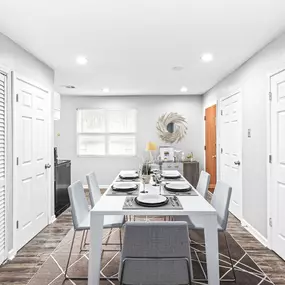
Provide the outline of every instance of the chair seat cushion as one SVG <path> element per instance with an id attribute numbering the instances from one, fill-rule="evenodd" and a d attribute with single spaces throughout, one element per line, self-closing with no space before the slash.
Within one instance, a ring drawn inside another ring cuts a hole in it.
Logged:
<path id="1" fill-rule="evenodd" d="M 79 223 L 77 231 L 78 230 L 89 230 L 90 228 L 90 211 L 87 216 L 86 214 L 86 217 Z"/>
<path id="2" fill-rule="evenodd" d="M 184 216 L 173 216 L 174 221 L 183 221 L 187 222 L 188 226 L 189 229 L 192 230 L 200 230 L 204 229 L 203 225 L 195 224 L 191 221 L 190 217 L 186 215 L 182 215 Z M 222 228 L 220 224 L 218 224 L 217 230 L 220 231 L 222 231 Z"/>
<path id="3" fill-rule="evenodd" d="M 121 228 L 125 221 L 125 219 L 124 215 L 105 215 L 104 218 L 104 228 Z"/>
<path id="4" fill-rule="evenodd" d="M 104 221 L 103 228 L 120 228 L 124 224 L 125 218 L 124 220 L 124 215 L 107 215 L 105 216 L 104 217 Z M 90 212 L 83 220 L 83 221 L 79 223 L 79 226 L 77 230 L 89 230 L 90 228 Z"/>

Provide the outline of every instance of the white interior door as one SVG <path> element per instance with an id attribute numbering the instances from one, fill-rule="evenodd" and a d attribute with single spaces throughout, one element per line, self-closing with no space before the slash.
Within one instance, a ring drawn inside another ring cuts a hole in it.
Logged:
<path id="1" fill-rule="evenodd" d="M 220 164 L 220 179 L 228 184 L 232 187 L 232 193 L 230 205 L 230 210 L 238 219 L 242 219 L 242 188 L 241 155 L 242 143 L 241 120 L 241 92 L 237 92 L 222 99 L 220 103 L 221 108 L 220 119 L 220 143 L 221 147 Z"/>
<path id="2" fill-rule="evenodd" d="M 7 76 L 0 71 L 0 265 L 7 257 L 7 249 L 6 236 L 7 230 L 6 219 L 7 221 L 6 214 L 6 156 L 6 109 L 7 87 Z"/>
<path id="3" fill-rule="evenodd" d="M 285 260 L 285 223 L 284 219 L 285 215 L 285 71 L 283 71 L 271 78 L 271 90 L 272 94 L 271 111 L 271 144 L 272 158 L 270 199 L 271 203 L 272 221 L 272 249 Z"/>
<path id="4" fill-rule="evenodd" d="M 44 166 L 48 163 L 48 125 L 49 103 L 48 105 L 49 96 L 48 92 L 26 81 L 16 77 L 15 82 L 16 97 L 15 108 L 16 115 L 15 122 L 15 161 L 16 159 L 15 173 L 16 205 L 16 244 L 18 249 L 24 245 L 45 227 L 48 223 L 48 194 L 47 171 Z"/>

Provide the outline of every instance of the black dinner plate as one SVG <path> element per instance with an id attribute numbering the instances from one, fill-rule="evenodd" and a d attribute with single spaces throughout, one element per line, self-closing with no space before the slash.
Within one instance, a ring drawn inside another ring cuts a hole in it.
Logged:
<path id="1" fill-rule="evenodd" d="M 137 198 L 136 196 L 135 199 L 134 199 L 137 205 L 139 205 L 145 207 L 158 207 L 163 206 L 167 204 L 168 204 L 169 200 L 167 196 L 166 199 L 164 202 L 158 203 L 150 203 L 152 204 L 148 203 L 140 202 Z"/>

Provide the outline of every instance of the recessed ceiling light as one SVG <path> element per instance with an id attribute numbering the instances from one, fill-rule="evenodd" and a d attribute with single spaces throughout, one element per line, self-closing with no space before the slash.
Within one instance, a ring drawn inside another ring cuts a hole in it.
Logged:
<path id="1" fill-rule="evenodd" d="M 182 66 L 176 66 L 172 67 L 172 70 L 175 71 L 179 71 L 183 70 L 184 67 Z"/>
<path id="2" fill-rule="evenodd" d="M 213 55 L 210 53 L 206 53 L 201 56 L 201 60 L 205 62 L 211 62 L 213 59 Z"/>
<path id="3" fill-rule="evenodd" d="M 186 93 L 188 90 L 188 88 L 184 86 L 183 87 L 182 86 L 180 90 L 182 93 Z"/>
<path id="4" fill-rule="evenodd" d="M 102 92 L 107 93 L 110 91 L 109 88 L 104 88 L 103 87 Z"/>
<path id="5" fill-rule="evenodd" d="M 72 85 L 63 85 L 62 87 L 69 89 L 75 89 L 76 87 Z"/>
<path id="6" fill-rule="evenodd" d="M 88 61 L 86 57 L 82 56 L 78 56 L 76 59 L 77 64 L 82 65 L 86 65 Z"/>

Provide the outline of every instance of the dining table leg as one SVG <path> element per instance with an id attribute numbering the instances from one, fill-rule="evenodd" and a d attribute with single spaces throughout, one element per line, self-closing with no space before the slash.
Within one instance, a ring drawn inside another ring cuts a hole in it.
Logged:
<path id="1" fill-rule="evenodd" d="M 88 285 L 99 285 L 100 281 L 101 256 L 102 247 L 103 225 L 104 219 L 104 215 L 100 215 L 95 212 L 91 211 L 90 232 L 90 251 L 89 256 L 88 277 Z"/>
<path id="2" fill-rule="evenodd" d="M 217 220 L 217 216 L 215 215 L 209 215 L 207 217 L 204 229 L 205 239 L 206 258 L 207 262 L 207 266 L 208 284 L 211 285 L 216 285 L 220 284 L 219 277 L 219 252 L 218 241 Z"/>

